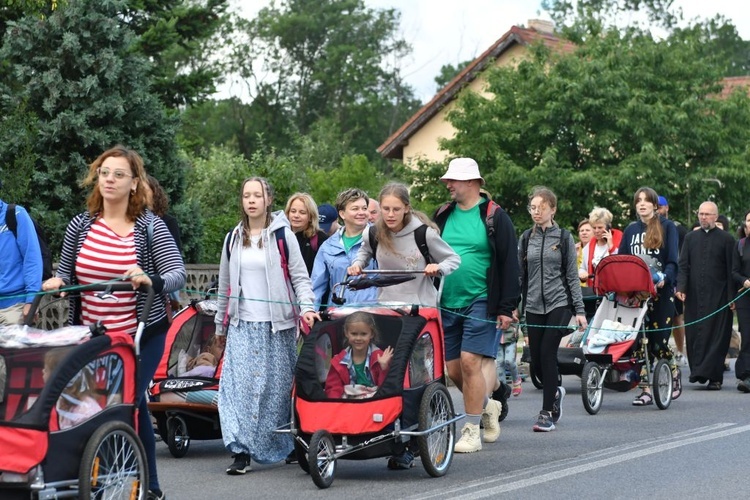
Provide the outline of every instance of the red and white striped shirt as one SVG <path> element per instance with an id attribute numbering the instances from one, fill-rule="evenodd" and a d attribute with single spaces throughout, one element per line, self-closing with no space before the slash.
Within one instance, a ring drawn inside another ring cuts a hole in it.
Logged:
<path id="1" fill-rule="evenodd" d="M 85 239 L 76 261 L 75 272 L 80 285 L 88 285 L 122 277 L 125 272 L 137 264 L 134 236 L 132 230 L 127 236 L 118 236 L 102 219 L 98 219 L 92 226 Z M 81 321 L 85 326 L 101 321 L 108 331 L 121 331 L 133 335 L 137 329 L 136 306 L 136 292 L 118 292 L 114 293 L 118 300 L 97 297 L 100 292 L 83 292 L 81 299 L 82 310 Z"/>

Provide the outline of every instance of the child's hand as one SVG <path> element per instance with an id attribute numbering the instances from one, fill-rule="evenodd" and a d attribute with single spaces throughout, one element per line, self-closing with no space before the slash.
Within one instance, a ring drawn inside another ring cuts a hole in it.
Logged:
<path id="1" fill-rule="evenodd" d="M 387 369 L 391 360 L 393 356 L 393 348 L 389 345 L 382 353 L 378 360 L 378 362 L 383 370 Z"/>

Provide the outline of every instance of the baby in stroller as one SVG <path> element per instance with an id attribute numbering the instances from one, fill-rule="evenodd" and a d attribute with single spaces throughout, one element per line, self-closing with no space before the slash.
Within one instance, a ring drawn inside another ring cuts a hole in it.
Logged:
<path id="1" fill-rule="evenodd" d="M 226 337 L 213 335 L 209 338 L 203 351 L 194 357 L 186 356 L 184 358 L 185 371 L 180 374 L 179 377 L 214 377 L 219 361 L 222 357 L 226 341 Z M 203 389 L 205 390 L 183 392 L 183 391 L 162 392 L 158 398 L 159 402 L 183 403 L 182 402 L 217 405 L 218 399 L 218 390 L 212 389 Z"/>
<path id="2" fill-rule="evenodd" d="M 330 398 L 363 399 L 372 397 L 385 379 L 388 367 L 393 356 L 393 349 L 390 345 L 384 350 L 376 348 L 378 333 L 373 316 L 369 313 L 358 310 L 347 317 L 344 326 L 344 336 L 348 346 L 332 359 L 325 385 L 326 396 Z"/>
<path id="3" fill-rule="evenodd" d="M 74 426 L 88 419 L 103 409 L 95 397 L 96 389 L 94 374 L 87 365 L 73 377 L 62 392 L 55 406 L 58 416 L 59 429 L 63 430 Z M 45 355 L 42 376 L 45 383 L 63 358 L 71 349 L 70 347 L 50 349 Z"/>

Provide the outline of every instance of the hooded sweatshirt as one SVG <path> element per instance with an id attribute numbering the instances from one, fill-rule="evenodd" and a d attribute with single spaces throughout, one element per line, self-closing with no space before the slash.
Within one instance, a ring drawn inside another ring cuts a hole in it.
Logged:
<path id="1" fill-rule="evenodd" d="M 276 332 L 296 327 L 299 314 L 314 311 L 313 304 L 314 298 L 308 273 L 295 236 L 283 211 L 278 211 L 271 214 L 271 223 L 261 233 L 262 245 L 265 250 L 266 272 L 267 282 L 257 284 L 268 287 L 269 306 L 271 315 L 272 331 Z M 226 236 L 231 244 L 230 253 L 222 251 L 219 273 L 218 296 L 218 311 L 226 310 L 231 324 L 235 327 L 239 322 L 239 300 L 236 292 L 240 289 L 240 274 L 242 247 L 242 223 Z M 275 237 L 274 230 L 284 227 L 286 243 L 289 251 L 288 267 L 289 279 L 286 279 L 281 263 L 281 255 Z M 223 323 L 224 316 L 218 313 L 215 319 L 217 335 L 226 334 Z M 223 248 L 227 248 L 226 238 Z"/>
<path id="2" fill-rule="evenodd" d="M 416 243 L 414 231 L 424 223 L 416 217 L 412 217 L 409 223 L 398 232 L 392 234 L 393 252 L 387 249 L 385 245 L 378 243 L 376 259 L 380 268 L 390 270 L 423 270 L 427 264 Z M 416 279 L 396 285 L 378 288 L 378 300 L 382 302 L 389 301 L 395 301 L 432 307 L 437 305 L 437 292 L 430 278 L 422 274 L 416 274 Z M 425 234 L 425 238 L 431 259 L 439 265 L 441 273 L 445 276 L 451 273 L 459 267 L 461 259 L 433 228 L 428 227 Z M 353 264 L 359 265 L 364 270 L 373 257 L 369 236 L 370 226 L 363 232 L 363 243 Z"/>

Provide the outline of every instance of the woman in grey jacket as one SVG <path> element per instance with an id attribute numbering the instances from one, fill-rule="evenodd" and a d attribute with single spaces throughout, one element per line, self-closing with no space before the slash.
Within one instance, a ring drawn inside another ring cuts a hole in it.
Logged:
<path id="1" fill-rule="evenodd" d="M 224 444 L 236 460 L 226 469 L 227 474 L 237 475 L 249 472 L 251 459 L 259 463 L 274 463 L 282 460 L 293 450 L 293 443 L 288 435 L 275 434 L 273 430 L 287 423 L 290 415 L 290 394 L 296 357 L 295 340 L 299 313 L 309 328 L 319 316 L 313 309 L 314 297 L 309 276 L 296 239 L 283 212 L 271 212 L 273 197 L 271 189 L 265 179 L 254 177 L 243 182 L 240 198 L 243 219 L 234 230 L 227 235 L 220 263 L 218 293 L 218 311 L 227 311 L 228 329 L 224 329 L 224 315 L 216 314 L 216 335 L 227 335 L 218 404 Z M 281 254 L 275 232 L 283 229 L 288 250 L 288 260 Z"/>
<path id="2" fill-rule="evenodd" d="M 544 187 L 536 187 L 530 196 L 528 209 L 535 225 L 524 234 L 519 252 L 521 275 L 521 284 L 524 296 L 531 360 L 543 383 L 543 405 L 533 430 L 537 432 L 547 432 L 553 430 L 562 413 L 562 402 L 566 389 L 557 386 L 558 375 L 557 352 L 561 338 L 567 333 L 567 327 L 574 312 L 580 329 L 585 329 L 587 325 L 577 270 L 575 245 L 569 232 L 561 230 L 554 221 L 558 200 L 552 191 Z"/>

